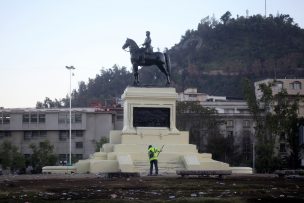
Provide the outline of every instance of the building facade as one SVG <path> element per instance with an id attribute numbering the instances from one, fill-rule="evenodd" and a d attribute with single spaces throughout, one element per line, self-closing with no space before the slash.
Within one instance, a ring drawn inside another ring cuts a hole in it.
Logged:
<path id="1" fill-rule="evenodd" d="M 260 84 L 268 84 L 272 83 L 272 91 L 273 95 L 275 95 L 279 93 L 282 89 L 285 89 L 288 95 L 292 98 L 296 96 L 300 97 L 299 107 L 299 111 L 298 113 L 299 117 L 304 117 L 304 89 L 303 87 L 304 83 L 304 79 L 266 79 L 264 80 L 258 81 L 254 83 L 255 89 L 255 93 L 257 100 L 261 99 L 262 95 L 262 93 L 260 89 L 259 88 Z"/>
<path id="2" fill-rule="evenodd" d="M 18 148 L 20 152 L 26 156 L 30 155 L 33 151 L 29 147 L 31 143 L 38 144 L 43 141 L 49 140 L 50 144 L 54 146 L 54 153 L 58 155 L 59 160 L 63 161 L 68 159 L 69 149 L 69 130 L 70 126 L 69 119 L 69 109 L 37 109 L 33 108 L 19 109 L 0 109 L 0 143 L 6 140 L 10 142 Z M 78 108 L 72 108 L 72 112 L 71 119 L 72 123 L 71 127 L 72 131 L 72 154 L 75 159 L 81 159 L 88 158 L 90 154 L 94 153 L 96 148 L 96 143 L 103 137 L 109 138 L 108 137 L 111 130 L 122 129 L 122 125 L 123 121 L 122 116 L 122 108 L 116 109 Z"/>
<path id="3" fill-rule="evenodd" d="M 253 147 L 255 139 L 254 136 L 254 122 L 250 113 L 247 103 L 243 100 L 230 100 L 223 96 L 212 96 L 202 93 L 198 93 L 196 88 L 188 89 L 181 93 L 179 93 L 178 101 L 195 101 L 200 103 L 203 107 L 213 109 L 217 111 L 219 117 L 223 124 L 220 127 L 220 133 L 229 138 L 233 138 L 235 142 L 234 145 L 239 147 L 239 152 L 243 158 L 243 162 L 251 163 L 253 158 Z"/>
<path id="4" fill-rule="evenodd" d="M 288 95 L 288 98 L 291 100 L 297 97 L 300 99 L 299 104 L 298 117 L 304 117 L 304 91 L 303 87 L 304 83 L 304 79 L 300 79 L 294 78 L 296 79 L 267 79 L 255 82 L 254 84 L 255 88 L 255 93 L 257 100 L 261 99 L 262 95 L 262 91 L 259 88 L 261 84 L 272 84 L 271 87 L 273 96 L 285 89 Z M 277 140 L 276 141 L 278 146 L 276 151 L 279 155 L 283 157 L 289 154 L 289 150 L 287 138 L 287 135 L 283 134 L 277 136 Z M 304 126 L 299 126 L 299 141 L 300 145 L 304 144 Z M 301 165 L 304 166 L 304 155 L 302 151 L 302 154 Z"/>

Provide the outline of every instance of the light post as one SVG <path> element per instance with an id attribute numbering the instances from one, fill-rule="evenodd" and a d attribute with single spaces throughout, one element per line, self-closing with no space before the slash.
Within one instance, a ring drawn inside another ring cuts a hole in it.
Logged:
<path id="1" fill-rule="evenodd" d="M 255 137 L 253 134 L 253 139 L 252 148 L 253 146 L 252 151 L 252 162 L 253 174 L 255 171 L 255 158 L 256 160 L 255 153 Z"/>
<path id="2" fill-rule="evenodd" d="M 72 133 L 71 126 L 72 122 L 71 119 L 72 115 L 71 117 L 71 82 L 72 70 L 75 69 L 73 66 L 67 66 L 65 67 L 69 70 L 70 74 L 70 80 L 69 99 L 70 99 L 69 104 L 69 163 L 70 167 L 72 164 L 72 160 L 71 151 L 72 151 L 71 146 L 71 141 L 72 135 L 71 131 Z"/>

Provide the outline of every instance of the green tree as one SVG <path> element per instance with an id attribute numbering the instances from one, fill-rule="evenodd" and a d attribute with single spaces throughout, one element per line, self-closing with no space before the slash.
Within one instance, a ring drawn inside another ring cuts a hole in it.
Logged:
<path id="1" fill-rule="evenodd" d="M 272 87 L 276 83 L 262 84 L 258 87 L 262 91 L 262 96 L 260 100 L 255 99 L 254 89 L 252 84 L 249 80 L 245 80 L 244 93 L 250 110 L 256 123 L 255 130 L 257 140 L 256 151 L 256 169 L 260 172 L 271 172 L 282 167 L 295 168 L 300 167 L 300 151 L 303 149 L 299 142 L 299 126 L 303 124 L 303 118 L 298 118 L 298 104 L 299 100 L 297 97 L 291 98 L 283 88 L 278 94 L 274 95 L 273 96 Z M 289 151 L 287 157 L 281 157 L 276 151 L 278 139 L 280 135 L 287 136 L 288 147 Z"/>
<path id="2" fill-rule="evenodd" d="M 256 162 L 255 169 L 259 172 L 271 172 L 279 167 L 279 160 L 275 153 L 276 130 L 275 123 L 274 119 L 270 110 L 270 107 L 273 101 L 271 86 L 263 84 L 259 87 L 263 94 L 261 101 L 256 99 L 253 83 L 248 79 L 244 81 L 244 94 L 250 111 L 253 117 L 255 123 L 256 153 Z"/>
<path id="3" fill-rule="evenodd" d="M 198 102 L 177 102 L 176 111 L 176 127 L 180 130 L 185 130 L 189 131 L 189 139 L 190 143 L 195 144 L 197 147 L 199 152 L 206 152 L 206 148 L 207 140 L 208 136 L 215 136 L 220 133 L 218 127 L 219 121 L 216 116 L 216 112 L 214 109 L 210 109 L 202 107 Z"/>
<path id="4" fill-rule="evenodd" d="M 301 151 L 304 147 L 300 145 L 299 130 L 300 125 L 303 125 L 303 118 L 298 118 L 299 102 L 299 97 L 297 96 L 291 99 L 286 90 L 283 90 L 277 94 L 274 98 L 275 103 L 273 108 L 274 112 L 274 117 L 276 120 L 277 130 L 277 134 L 287 136 L 287 140 L 289 152 L 287 158 L 285 167 L 296 169 L 300 167 Z"/>
<path id="5" fill-rule="evenodd" d="M 46 97 L 43 103 L 38 101 L 36 104 L 36 108 L 40 109 L 45 108 L 60 108 L 64 106 L 64 99 L 59 100 L 55 99 L 54 101 L 47 97 Z"/>
<path id="6" fill-rule="evenodd" d="M 101 137 L 99 141 L 96 142 L 96 144 L 95 151 L 98 152 L 99 152 L 101 148 L 102 148 L 104 144 L 108 143 L 109 141 L 107 137 Z"/>
<path id="7" fill-rule="evenodd" d="M 12 171 L 23 169 L 25 168 L 25 159 L 23 155 L 19 152 L 18 151 L 17 147 L 13 145 L 9 142 L 8 141 L 4 141 L 0 146 L 0 166 L 1 164 L 4 169 L 9 169 Z"/>
<path id="8" fill-rule="evenodd" d="M 224 25 L 226 25 L 226 23 L 230 20 L 231 14 L 228 10 L 226 13 L 222 15 L 220 19 L 223 21 Z"/>
<path id="9" fill-rule="evenodd" d="M 207 137 L 206 152 L 211 153 L 213 158 L 217 160 L 225 162 L 235 166 L 239 165 L 241 160 L 241 156 L 238 150 L 239 150 L 239 146 L 235 143 L 235 140 L 233 136 L 225 136 L 221 133 L 217 133 Z"/>
<path id="10" fill-rule="evenodd" d="M 93 103 L 100 103 L 105 105 L 105 100 L 110 100 L 117 97 L 120 97 L 126 87 L 132 82 L 133 76 L 125 67 L 120 67 L 115 64 L 112 68 L 100 70 L 100 74 L 96 75 L 95 79 L 90 79 L 87 84 L 82 82 L 79 86 L 78 91 L 73 91 L 72 96 L 72 105 L 75 107 L 85 107 L 89 106 Z"/>
<path id="11" fill-rule="evenodd" d="M 30 148 L 31 148 L 33 152 L 31 156 L 31 163 L 33 167 L 34 171 L 38 172 L 39 174 L 42 170 L 42 167 L 50 165 L 55 165 L 57 161 L 57 157 L 53 152 L 54 146 L 50 144 L 51 143 L 47 140 L 40 142 L 38 146 L 35 144 L 30 144 Z"/>
<path id="12" fill-rule="evenodd" d="M 177 128 L 181 130 L 185 130 L 189 131 L 190 143 L 195 144 L 197 147 L 199 152 L 206 152 L 211 153 L 214 159 L 227 162 L 231 164 L 235 164 L 237 162 L 236 157 L 238 147 L 235 145 L 233 137 L 226 137 L 220 133 L 219 126 L 224 123 L 217 114 L 217 110 L 213 109 L 206 108 L 200 105 L 199 102 L 177 102 L 176 113 L 176 124 Z"/>

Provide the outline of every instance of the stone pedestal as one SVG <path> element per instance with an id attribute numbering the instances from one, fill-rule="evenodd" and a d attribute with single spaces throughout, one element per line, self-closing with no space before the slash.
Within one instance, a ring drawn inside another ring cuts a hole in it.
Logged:
<path id="1" fill-rule="evenodd" d="M 177 94 L 174 88 L 150 88 L 128 87 L 122 96 L 124 111 L 124 126 L 122 132 L 122 136 L 131 134 L 132 135 L 137 135 L 141 136 L 146 135 L 155 135 L 159 136 L 168 135 L 173 135 L 180 134 L 176 128 L 176 102 Z"/>

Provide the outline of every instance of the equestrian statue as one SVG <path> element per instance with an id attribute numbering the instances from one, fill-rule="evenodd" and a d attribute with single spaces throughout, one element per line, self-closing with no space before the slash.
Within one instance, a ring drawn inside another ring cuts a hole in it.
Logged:
<path id="1" fill-rule="evenodd" d="M 151 46 L 151 42 L 150 33 L 148 30 L 146 33 L 146 38 L 144 43 L 142 45 L 145 47 L 139 47 L 134 40 L 128 38 L 122 48 L 125 49 L 129 47 L 129 51 L 131 56 L 131 62 L 133 67 L 134 81 L 134 85 L 137 86 L 139 85 L 138 66 L 147 66 L 156 65 L 160 70 L 166 76 L 167 82 L 166 84 L 169 85 L 170 83 L 170 68 L 171 70 L 170 59 L 168 55 L 168 54 L 160 52 L 153 52 L 153 50 Z"/>

